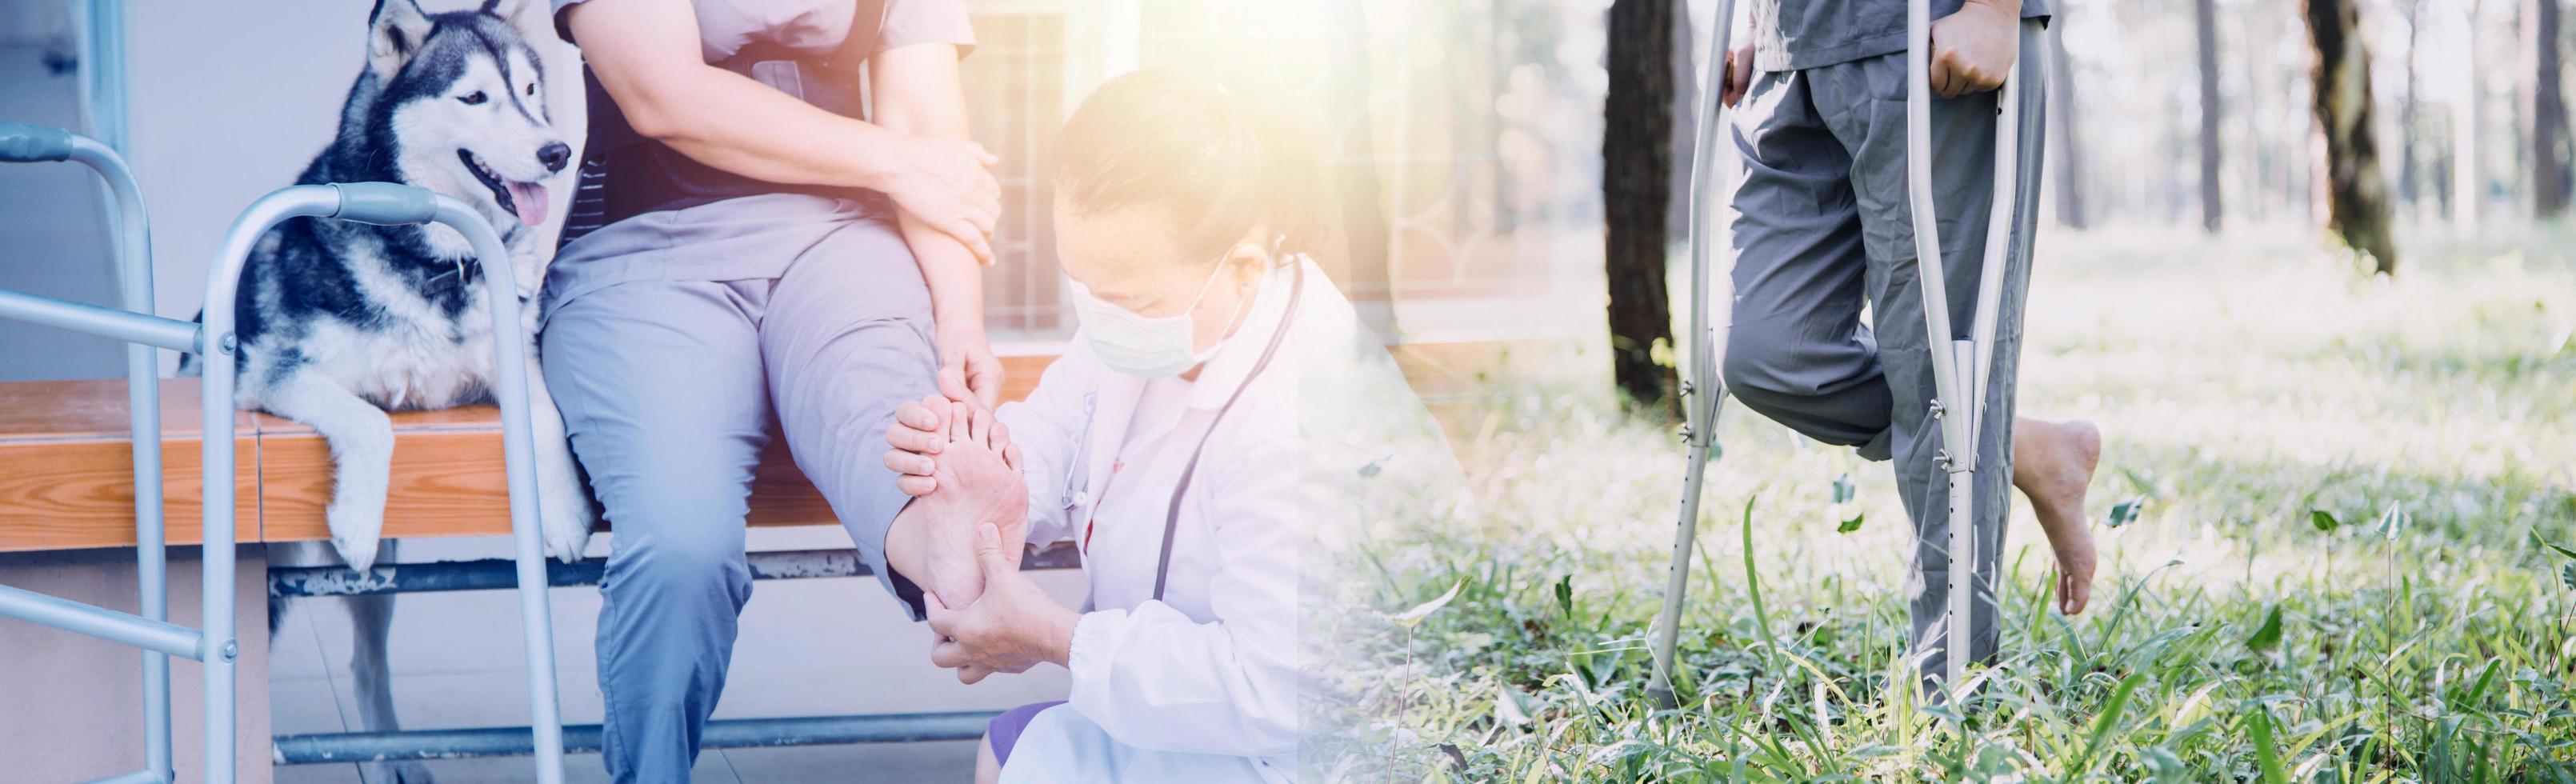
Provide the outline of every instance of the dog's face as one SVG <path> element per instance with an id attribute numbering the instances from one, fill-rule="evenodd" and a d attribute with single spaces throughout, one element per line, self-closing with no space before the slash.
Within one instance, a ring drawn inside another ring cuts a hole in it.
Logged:
<path id="1" fill-rule="evenodd" d="M 412 0 L 380 0 L 372 22 L 369 67 L 383 83 L 371 110 L 380 141 L 397 151 L 396 169 L 407 182 L 471 203 L 506 236 L 520 226 L 537 227 L 547 219 L 549 197 L 544 182 L 571 164 L 571 149 L 549 120 L 541 59 L 510 21 L 516 10 L 494 0 L 475 11 L 424 15 Z M 462 255 L 462 238 L 442 229 L 431 231 L 433 247 L 444 255 Z"/>

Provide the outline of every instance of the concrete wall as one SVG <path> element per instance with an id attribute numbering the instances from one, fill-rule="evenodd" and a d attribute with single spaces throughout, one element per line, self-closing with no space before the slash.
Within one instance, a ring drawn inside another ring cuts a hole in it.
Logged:
<path id="1" fill-rule="evenodd" d="M 141 770 L 144 766 L 141 715 L 141 654 L 139 649 L 20 621 L 0 619 L 0 707 L 0 780 L 19 782 L 84 781 Z M 242 548 L 236 567 L 237 686 L 236 780 L 245 784 L 270 782 L 271 723 L 268 696 L 269 670 L 263 547 Z M 0 585 L 38 591 L 126 612 L 138 612 L 134 557 L 131 550 L 81 551 L 0 555 Z M 171 662 L 174 766 L 182 782 L 203 781 L 203 665 L 176 658 Z M 170 621 L 188 627 L 201 627 L 199 549 L 172 548 L 169 573 Z"/>

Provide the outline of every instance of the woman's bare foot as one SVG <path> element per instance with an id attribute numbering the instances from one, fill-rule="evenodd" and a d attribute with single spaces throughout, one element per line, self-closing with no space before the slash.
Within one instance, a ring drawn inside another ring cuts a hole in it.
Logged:
<path id="1" fill-rule="evenodd" d="M 2098 427 L 2084 420 L 2049 421 L 2023 417 L 2015 421 L 2013 484 L 2026 495 L 2054 552 L 2060 571 L 2057 589 L 2060 611 L 2068 616 L 2080 613 L 2086 607 L 2097 558 L 2084 507 L 2087 490 L 2100 456 L 2101 439 Z"/>

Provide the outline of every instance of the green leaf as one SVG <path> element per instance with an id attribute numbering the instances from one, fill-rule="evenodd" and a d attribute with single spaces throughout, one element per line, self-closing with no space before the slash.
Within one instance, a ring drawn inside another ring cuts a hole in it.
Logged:
<path id="1" fill-rule="evenodd" d="M 1555 584 L 1553 594 L 1559 606 L 1566 617 L 1570 618 L 1575 614 L 1571 585 L 1571 573 L 1562 578 Z"/>
<path id="2" fill-rule="evenodd" d="M 1410 628 L 1431 614 L 1443 608 L 1455 598 L 1463 587 L 1465 581 L 1461 580 L 1445 593 L 1438 597 L 1392 617 L 1391 620 L 1399 626 Z"/>
<path id="3" fill-rule="evenodd" d="M 2119 502 L 2113 506 L 2105 523 L 2107 527 L 2118 528 L 2136 520 L 2146 502 L 2146 497 L 2142 496 Z"/>
<path id="4" fill-rule="evenodd" d="M 2393 501 L 2377 521 L 2377 529 L 2386 539 L 2395 540 L 2411 520 L 2411 514 L 2406 511 L 2400 503 Z"/>
<path id="5" fill-rule="evenodd" d="M 2561 574 L 2561 578 L 2564 585 L 2571 590 L 2576 590 L 2576 563 L 2570 563 L 2563 568 Z"/>
<path id="6" fill-rule="evenodd" d="M 1521 704 L 1517 690 L 1507 683 L 1496 682 L 1495 715 L 1498 721 L 1510 726 L 1518 726 L 1530 723 L 1530 718 Z"/>
<path id="7" fill-rule="evenodd" d="M 1845 473 L 1835 479 L 1831 486 L 1831 502 L 1837 504 L 1848 503 L 1856 497 L 1856 485 L 1851 481 L 1849 473 Z"/>
<path id="8" fill-rule="evenodd" d="M 2123 476 L 2137 494 L 2151 498 L 2163 496 L 2162 488 L 2157 484 L 2132 470 L 2124 468 L 2120 471 Z"/>
<path id="9" fill-rule="evenodd" d="M 2089 775 L 2094 767 L 2091 763 L 2116 725 L 2132 695 L 2145 679 L 2145 672 L 2133 674 L 2119 682 L 2112 693 L 2099 710 L 2085 747 L 2074 768 L 2079 777 Z"/>
<path id="10" fill-rule="evenodd" d="M 2331 513 L 2325 510 L 2312 508 L 2309 512 L 2309 520 L 2313 527 L 2322 532 L 2330 532 L 2341 526 L 2340 521 Z"/>
<path id="11" fill-rule="evenodd" d="M 2259 652 L 2270 651 L 2279 645 L 2283 633 L 2282 624 L 2282 612 L 2279 604 L 2273 604 L 2268 612 L 2264 621 L 2247 640 L 2248 647 Z"/>
<path id="12" fill-rule="evenodd" d="M 1858 530 L 1862 525 L 1866 514 L 1860 514 L 1843 521 L 1838 525 L 1837 530 L 1840 533 L 1849 533 Z"/>
<path id="13" fill-rule="evenodd" d="M 2565 557 L 2576 560 L 2576 550 L 2554 544 L 2542 539 L 2536 529 L 2529 532 L 2529 538 L 2536 544 L 2556 552 Z"/>
<path id="14" fill-rule="evenodd" d="M 2267 707 L 2258 702 L 2253 704 L 2253 714 L 2248 717 L 2250 740 L 2256 748 L 2261 779 L 2266 784 L 2288 784 L 2288 777 L 2283 764 L 2281 753 L 2274 739 L 2273 720 Z"/>

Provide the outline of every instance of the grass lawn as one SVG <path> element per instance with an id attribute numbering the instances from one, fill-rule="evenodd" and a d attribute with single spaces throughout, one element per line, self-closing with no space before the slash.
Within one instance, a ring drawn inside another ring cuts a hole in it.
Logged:
<path id="1" fill-rule="evenodd" d="M 2217 240 L 2171 231 L 2055 233 L 2042 239 L 2022 377 L 2023 414 L 2099 422 L 2107 445 L 2091 506 L 2104 561 L 2089 611 L 2069 619 L 2050 609 L 2051 556 L 2026 510 L 2017 508 L 2004 555 L 2009 572 L 2003 652 L 1966 718 L 1912 698 L 1904 652 L 1908 528 L 1886 467 L 1804 439 L 1731 403 L 1721 417 L 1722 457 L 1712 465 L 1677 678 L 1683 707 L 1658 711 L 1646 698 L 1647 634 L 1661 594 L 1683 461 L 1668 427 L 1619 415 L 1599 348 L 1450 419 L 1482 505 L 1471 522 L 1372 548 L 1375 604 L 1394 615 L 1460 586 L 1455 598 L 1412 625 L 1376 624 L 1385 673 L 1363 686 L 1401 711 L 1376 727 L 1398 778 L 1529 781 L 2085 779 L 2199 781 L 2576 780 L 2576 558 L 2542 544 L 2576 548 L 2576 268 L 2565 229 L 2504 238 L 2416 240 L 2397 280 L 2371 280 L 2303 234 L 2250 232 Z"/>

